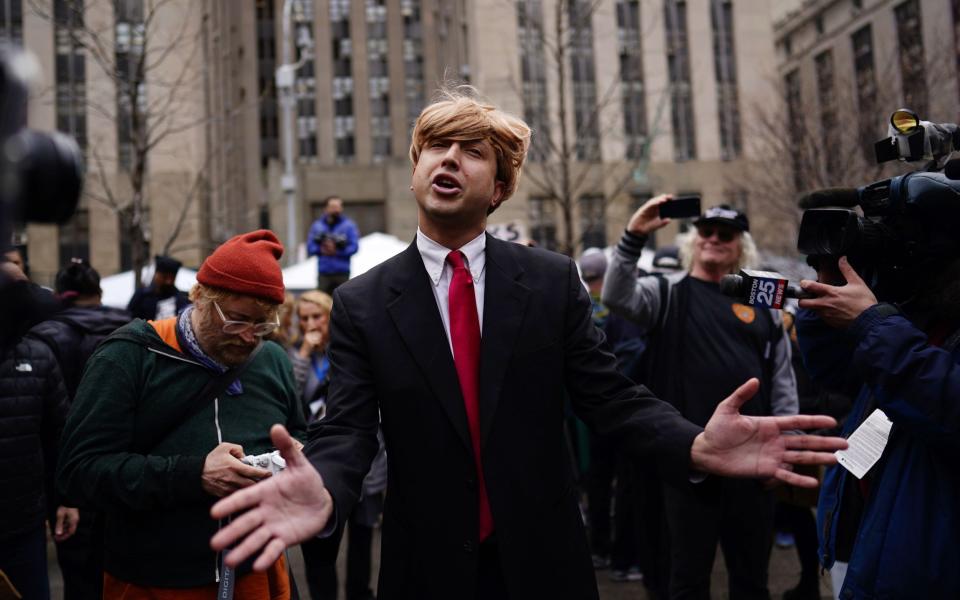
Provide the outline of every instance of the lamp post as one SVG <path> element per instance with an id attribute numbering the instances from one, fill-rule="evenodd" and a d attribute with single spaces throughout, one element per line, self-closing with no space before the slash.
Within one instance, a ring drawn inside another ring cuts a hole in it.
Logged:
<path id="1" fill-rule="evenodd" d="M 296 196 L 297 180 L 294 168 L 294 145 L 296 114 L 295 74 L 297 69 L 304 63 L 304 57 L 294 64 L 292 55 L 293 43 L 291 16 L 296 0 L 284 0 L 282 12 L 282 63 L 275 71 L 275 81 L 280 102 L 282 115 L 284 171 L 281 177 L 281 188 L 285 197 L 287 217 L 286 260 L 288 265 L 296 260 L 298 244 L 298 230 L 296 212 Z M 303 56 L 312 50 L 312 41 L 308 35 L 298 36 L 297 40 Z"/>

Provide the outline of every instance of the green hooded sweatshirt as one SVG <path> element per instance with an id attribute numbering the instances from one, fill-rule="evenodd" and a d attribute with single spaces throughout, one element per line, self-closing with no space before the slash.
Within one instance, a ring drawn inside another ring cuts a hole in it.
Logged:
<path id="1" fill-rule="evenodd" d="M 244 392 L 236 396 L 225 393 L 179 424 L 174 423 L 215 374 L 162 340 L 153 325 L 137 319 L 105 339 L 88 362 L 63 433 L 57 476 L 58 487 L 71 504 L 101 511 L 105 517 L 105 570 L 118 579 L 139 585 L 176 588 L 198 586 L 219 581 L 218 555 L 209 548 L 210 539 L 220 526 L 208 513 L 216 498 L 202 490 L 201 475 L 206 457 L 221 441 L 238 444 L 248 456 L 272 450 L 268 429 L 275 423 L 284 424 L 296 438 L 304 438 L 305 426 L 289 361 L 281 347 L 269 341 L 240 378 Z"/>

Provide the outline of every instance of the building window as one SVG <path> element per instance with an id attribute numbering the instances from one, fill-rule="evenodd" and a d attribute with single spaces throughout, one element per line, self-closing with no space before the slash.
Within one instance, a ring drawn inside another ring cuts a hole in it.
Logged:
<path id="1" fill-rule="evenodd" d="M 896 7 L 894 11 L 897 28 L 899 51 L 899 57 L 905 107 L 911 109 L 924 118 L 927 111 L 927 86 L 925 76 L 925 63 L 920 5 L 918 0 L 909 0 Z"/>
<path id="2" fill-rule="evenodd" d="M 805 133 L 802 106 L 802 94 L 799 69 L 795 69 L 784 76 L 784 99 L 787 112 L 787 131 L 792 145 L 802 145 L 805 137 Z M 806 188 L 801 167 L 801 157 L 799 153 L 792 153 L 791 157 L 794 185 L 794 189 L 800 190 Z"/>
<path id="3" fill-rule="evenodd" d="M 119 0 L 114 3 L 115 33 L 116 86 L 117 90 L 117 113 L 116 117 L 118 162 L 121 169 L 130 170 L 133 166 L 135 155 L 144 148 L 147 125 L 144 121 L 147 110 L 147 99 L 146 76 L 142 59 L 144 51 L 145 29 L 143 7 L 143 0 Z M 67 5 L 72 7 L 75 3 L 64 0 Z"/>
<path id="4" fill-rule="evenodd" d="M 82 6 L 68 0 L 56 0 L 54 4 L 55 95 L 57 129 L 74 137 L 82 150 L 86 152 L 87 144 L 86 95 L 85 59 L 83 50 L 78 42 L 83 26 Z"/>
<path id="5" fill-rule="evenodd" d="M 694 123 L 692 89 L 689 64 L 689 49 L 687 35 L 686 2 L 682 0 L 665 0 L 664 8 L 667 44 L 667 59 L 671 98 L 671 117 L 673 132 L 674 156 L 676 161 L 696 160 L 696 144 Z"/>
<path id="6" fill-rule="evenodd" d="M 794 142 L 798 141 L 803 136 L 802 105 L 802 93 L 798 68 L 786 74 L 784 78 L 785 102 L 787 110 L 787 121 L 789 133 Z"/>
<path id="7" fill-rule="evenodd" d="M 581 242 L 583 249 L 594 247 L 604 248 L 606 244 L 606 233 L 605 200 L 603 196 L 594 196 L 586 195 L 579 198 Z"/>
<path id="8" fill-rule="evenodd" d="M 625 144 L 625 158 L 632 160 L 643 158 L 647 135 L 646 111 L 640 27 L 640 9 L 638 0 L 618 0 L 617 5 L 618 46 L 621 84 L 621 97 L 623 113 Z"/>
<path id="9" fill-rule="evenodd" d="M 297 52 L 297 60 L 303 64 L 296 72 L 293 91 L 297 109 L 297 122 L 298 160 L 302 162 L 312 162 L 316 160 L 318 150 L 317 143 L 316 86 L 313 39 L 314 5 L 313 0 L 301 0 L 293 5 L 293 27 Z"/>
<path id="10" fill-rule="evenodd" d="M 586 0 L 569 0 L 568 11 L 570 46 L 571 78 L 573 89 L 573 101 L 575 136 L 575 148 L 577 159 L 583 161 L 596 161 L 600 158 L 598 113 L 592 31 L 592 14 L 596 3 Z"/>
<path id="11" fill-rule="evenodd" d="M 259 125 L 261 167 L 265 168 L 270 159 L 279 159 L 279 132 L 278 121 L 279 115 L 275 77 L 277 65 L 276 53 L 275 6 L 274 0 L 256 0 L 257 46 L 258 66 L 257 70 L 259 99 Z"/>
<path id="12" fill-rule="evenodd" d="M 81 208 L 76 211 L 69 221 L 59 227 L 59 257 L 58 264 L 63 265 L 68 264 L 71 258 L 78 258 L 90 261 L 89 244 L 90 240 L 89 210 Z"/>
<path id="13" fill-rule="evenodd" d="M 815 58 L 817 89 L 820 112 L 821 138 L 824 148 L 840 148 L 840 130 L 838 118 L 834 76 L 834 64 L 832 51 L 828 50 L 818 54 Z M 826 173 L 830 176 L 836 175 L 837 161 L 826 153 L 824 157 Z"/>
<path id="14" fill-rule="evenodd" d="M 22 36 L 22 21 L 23 17 L 22 6 L 22 0 L 0 0 L 0 43 L 22 46 L 23 41 Z"/>
<path id="15" fill-rule="evenodd" d="M 531 197 L 528 200 L 528 220 L 531 239 L 540 247 L 551 250 L 557 250 L 557 232 L 556 203 L 553 198 Z"/>
<path id="16" fill-rule="evenodd" d="M 855 32 L 851 37 L 854 62 L 855 79 L 858 99 L 858 115 L 859 139 L 863 155 L 868 162 L 872 162 L 874 158 L 874 142 L 880 137 L 877 130 L 878 112 L 876 101 L 877 89 L 871 27 L 869 23 Z"/>
<path id="17" fill-rule="evenodd" d="M 355 125 L 353 103 L 354 83 L 352 69 L 352 40 L 350 34 L 350 0 L 330 0 L 329 5 L 333 66 L 332 95 L 334 107 L 334 149 L 335 159 L 338 164 L 351 163 L 355 158 Z"/>
<path id="18" fill-rule="evenodd" d="M 421 0 L 401 0 L 401 15 L 403 19 L 403 32 L 404 90 L 408 122 L 412 123 L 418 117 L 426 102 L 424 71 L 423 42 L 422 9 Z M 408 127 L 408 139 L 411 132 Z"/>
<path id="19" fill-rule="evenodd" d="M 733 13 L 731 0 L 711 0 L 711 16 L 713 31 L 715 74 L 717 86 L 717 103 L 721 152 L 721 159 L 731 160 L 740 156 L 742 147 L 741 124 L 737 86 L 737 71 L 734 35 Z"/>
<path id="20" fill-rule="evenodd" d="M 369 95 L 371 114 L 372 161 L 376 163 L 381 162 L 391 154 L 391 131 L 388 60 L 387 17 L 386 0 L 366 0 L 367 48 L 367 56 Z"/>
<path id="21" fill-rule="evenodd" d="M 544 53 L 543 14 L 541 0 L 519 0 L 517 4 L 518 42 L 520 57 L 524 118 L 534 132 L 528 155 L 531 161 L 542 162 L 550 155 L 550 132 L 547 94 L 546 73 Z"/>

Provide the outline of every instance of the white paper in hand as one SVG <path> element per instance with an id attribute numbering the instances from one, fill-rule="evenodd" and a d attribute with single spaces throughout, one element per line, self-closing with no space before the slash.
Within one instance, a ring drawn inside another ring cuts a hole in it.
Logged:
<path id="1" fill-rule="evenodd" d="M 853 433 L 848 439 L 849 447 L 845 450 L 840 450 L 835 453 L 838 463 L 860 480 L 867 473 L 880 458 L 888 442 L 892 423 L 881 409 L 876 409 Z"/>

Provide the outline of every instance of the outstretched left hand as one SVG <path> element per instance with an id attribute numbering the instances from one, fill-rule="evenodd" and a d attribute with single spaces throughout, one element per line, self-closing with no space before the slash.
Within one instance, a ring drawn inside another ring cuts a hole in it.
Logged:
<path id="1" fill-rule="evenodd" d="M 813 477 L 800 475 L 790 470 L 793 464 L 834 464 L 836 460 L 833 452 L 848 447 L 844 438 L 801 434 L 787 436 L 786 431 L 836 427 L 836 421 L 829 416 L 808 415 L 757 417 L 741 415 L 739 411 L 743 404 L 755 395 L 759 388 L 759 380 L 752 378 L 742 385 L 730 396 L 720 403 L 702 433 L 695 438 L 691 451 L 691 465 L 693 469 L 722 476 L 761 478 L 775 478 L 800 487 L 817 487 L 817 480 Z"/>

